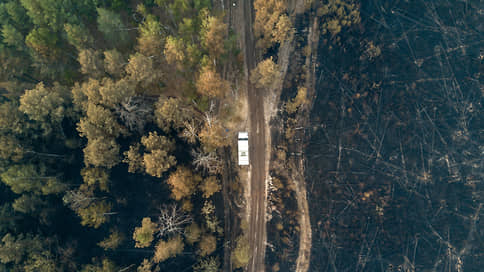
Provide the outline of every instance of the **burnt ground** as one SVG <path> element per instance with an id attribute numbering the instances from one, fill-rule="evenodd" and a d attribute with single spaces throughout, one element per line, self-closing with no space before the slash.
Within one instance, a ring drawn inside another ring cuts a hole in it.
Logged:
<path id="1" fill-rule="evenodd" d="M 316 90 L 318 95 L 311 116 L 311 124 L 306 131 L 311 137 L 305 152 L 307 159 L 306 178 L 308 185 L 313 241 L 311 271 L 479 271 L 483 264 L 483 196 L 484 164 L 483 123 L 482 28 L 479 1 L 374 1 L 364 1 L 361 7 L 362 23 L 360 28 L 343 31 L 337 37 L 323 36 L 320 42 Z M 381 50 L 377 55 L 371 43 Z"/>

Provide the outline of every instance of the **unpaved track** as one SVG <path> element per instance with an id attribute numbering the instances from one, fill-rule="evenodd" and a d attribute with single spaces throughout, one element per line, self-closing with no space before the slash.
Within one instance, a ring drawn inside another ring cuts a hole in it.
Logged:
<path id="1" fill-rule="evenodd" d="M 250 165 L 250 197 L 248 205 L 249 215 L 249 221 L 248 236 L 251 253 L 251 258 L 247 268 L 249 272 L 260 272 L 264 271 L 264 266 L 266 243 L 266 187 L 265 183 L 266 149 L 266 130 L 264 116 L 264 97 L 263 90 L 258 89 L 249 81 L 247 76 L 247 85 L 249 110 L 249 143 Z M 256 67 L 255 44 L 252 25 L 253 19 L 253 12 L 252 1 L 248 0 L 238 1 L 238 12 L 240 15 L 238 22 L 243 31 L 243 47 L 245 59 L 245 66 L 247 75 Z"/>
<path id="2" fill-rule="evenodd" d="M 264 271 L 266 231 L 266 195 L 265 176 L 266 144 L 264 115 L 263 98 L 257 90 L 249 85 L 250 130 L 250 143 L 249 152 L 251 161 L 250 164 L 251 169 L 250 182 L 250 203 L 249 240 L 252 256 L 248 267 L 248 271 L 257 272 Z"/>
<path id="3" fill-rule="evenodd" d="M 298 257 L 296 263 L 296 272 L 304 272 L 309 271 L 312 241 L 312 234 L 307 197 L 306 183 L 304 175 L 305 171 L 305 165 L 304 158 L 302 157 L 298 159 L 297 168 L 298 169 L 293 177 L 295 183 L 296 193 L 299 215 L 298 221 L 300 226 L 300 240 Z M 313 24 L 309 27 L 308 36 L 308 44 L 311 49 L 311 53 L 306 59 L 305 67 L 308 67 L 305 86 L 307 87 L 310 97 L 314 96 L 316 63 L 317 57 L 317 48 L 319 41 L 319 26 L 317 18 L 313 18 Z M 310 110 L 313 106 L 314 99 L 311 99 L 311 102 L 302 109 L 303 114 L 298 116 L 297 121 L 299 127 L 309 127 L 309 116 Z M 298 145 L 298 152 L 302 154 L 304 151 L 302 145 Z M 303 134 L 300 138 L 304 138 Z"/>

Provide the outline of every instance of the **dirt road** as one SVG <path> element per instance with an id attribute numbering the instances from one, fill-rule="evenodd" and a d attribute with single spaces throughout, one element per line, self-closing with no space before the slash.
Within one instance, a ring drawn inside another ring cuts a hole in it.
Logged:
<path id="1" fill-rule="evenodd" d="M 265 183 L 266 163 L 266 130 L 264 116 L 264 97 L 263 90 L 258 89 L 249 81 L 247 76 L 247 84 L 249 111 L 249 143 L 250 165 L 250 198 L 248 204 L 249 217 L 248 220 L 249 225 L 248 232 L 248 236 L 250 248 L 251 258 L 247 267 L 249 272 L 257 272 L 264 271 L 264 266 L 266 242 L 266 187 Z M 245 1 L 237 1 L 236 14 L 236 22 L 241 25 L 236 26 L 243 36 L 242 43 L 245 59 L 245 66 L 247 74 L 256 66 L 255 44 L 252 25 L 253 19 L 253 12 L 252 1 L 247 0 Z"/>

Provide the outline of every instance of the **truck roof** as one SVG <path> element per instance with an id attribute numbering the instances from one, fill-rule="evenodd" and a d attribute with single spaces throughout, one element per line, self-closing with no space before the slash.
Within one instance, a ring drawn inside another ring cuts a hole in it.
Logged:
<path id="1" fill-rule="evenodd" d="M 249 165 L 249 150 L 248 133 L 246 132 L 239 132 L 238 135 L 238 153 L 239 165 Z"/>
<path id="2" fill-rule="evenodd" d="M 238 134 L 238 138 L 241 139 L 248 139 L 248 132 L 239 132 Z"/>

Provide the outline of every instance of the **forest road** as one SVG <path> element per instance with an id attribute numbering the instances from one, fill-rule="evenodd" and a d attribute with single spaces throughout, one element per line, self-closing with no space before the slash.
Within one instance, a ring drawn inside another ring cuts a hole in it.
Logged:
<path id="1" fill-rule="evenodd" d="M 248 268 L 248 272 L 257 272 L 264 271 L 265 250 L 266 236 L 266 195 L 265 174 L 266 146 L 263 98 L 254 86 L 249 85 L 248 92 L 249 90 L 250 128 L 250 145 L 249 149 L 251 174 L 250 175 L 250 200 L 249 229 L 248 236 L 251 253 L 251 257 Z"/>
<path id="2" fill-rule="evenodd" d="M 246 271 L 253 272 L 264 272 L 266 241 L 266 183 L 266 127 L 264 111 L 264 95 L 263 90 L 256 88 L 247 77 L 248 102 L 249 106 L 249 143 L 250 165 L 250 197 L 249 201 L 248 236 L 251 257 Z M 256 62 L 255 43 L 252 24 L 253 20 L 253 2 L 248 0 L 238 1 L 238 13 L 239 33 L 243 35 L 243 46 L 247 76 L 256 66 Z"/>

